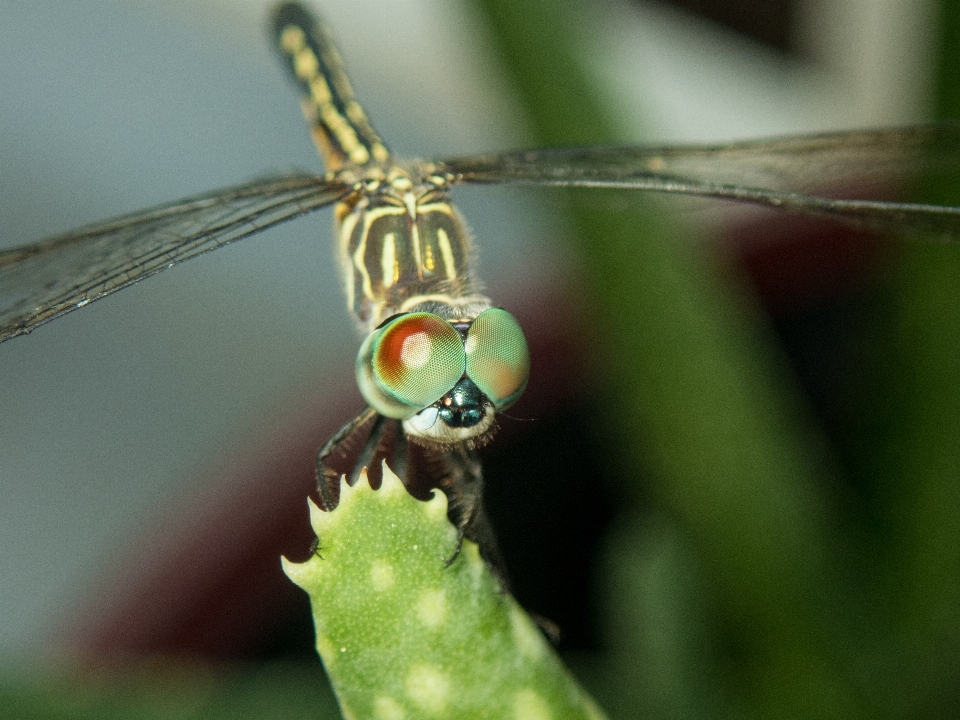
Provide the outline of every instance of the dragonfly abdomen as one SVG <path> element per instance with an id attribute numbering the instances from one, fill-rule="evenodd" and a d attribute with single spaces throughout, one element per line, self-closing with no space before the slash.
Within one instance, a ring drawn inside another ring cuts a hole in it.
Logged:
<path id="1" fill-rule="evenodd" d="M 327 169 L 334 171 L 346 165 L 365 165 L 369 163 L 387 163 L 390 153 L 373 128 L 365 112 L 355 98 L 338 52 L 324 27 L 318 23 L 300 6 L 294 3 L 287 3 L 277 9 L 275 17 L 276 44 L 287 63 L 302 93 L 304 114 L 311 127 L 315 142 L 322 152 Z"/>

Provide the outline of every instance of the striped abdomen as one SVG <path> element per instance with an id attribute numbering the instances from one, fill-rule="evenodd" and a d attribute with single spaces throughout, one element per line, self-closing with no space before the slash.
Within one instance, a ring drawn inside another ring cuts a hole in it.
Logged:
<path id="1" fill-rule="evenodd" d="M 276 43 L 302 93 L 304 114 L 311 126 L 314 141 L 324 158 L 328 170 L 334 171 L 349 165 L 361 166 L 370 163 L 385 163 L 389 161 L 389 152 L 373 128 L 363 109 L 357 101 L 343 68 L 341 58 L 326 29 L 297 4 L 289 3 L 280 6 L 276 11 L 275 22 Z"/>

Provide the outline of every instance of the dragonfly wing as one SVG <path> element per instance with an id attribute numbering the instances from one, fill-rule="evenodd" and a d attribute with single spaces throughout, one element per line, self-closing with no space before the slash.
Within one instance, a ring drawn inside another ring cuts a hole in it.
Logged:
<path id="1" fill-rule="evenodd" d="M 560 148 L 458 158 L 437 165 L 438 169 L 451 175 L 453 182 L 509 183 L 637 189 L 738 200 L 792 211 L 830 215 L 883 229 L 910 230 L 955 235 L 960 234 L 960 208 L 877 199 L 894 184 L 960 172 L 960 125 L 908 127 L 888 130 L 843 132 L 713 146 Z"/>
<path id="2" fill-rule="evenodd" d="M 349 186 L 312 175 L 289 175 L 258 180 L 125 215 L 31 244 L 0 252 L 0 341 L 29 332 L 39 325 L 197 255 L 207 252 L 296 216 L 333 203 L 350 191 Z"/>

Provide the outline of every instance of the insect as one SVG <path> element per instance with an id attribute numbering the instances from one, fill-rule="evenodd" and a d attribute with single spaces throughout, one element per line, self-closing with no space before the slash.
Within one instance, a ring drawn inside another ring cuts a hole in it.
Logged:
<path id="1" fill-rule="evenodd" d="M 328 474 L 325 459 L 358 428 L 373 424 L 360 458 L 374 455 L 380 430 L 393 419 L 404 424 L 398 443 L 408 436 L 429 446 L 450 491 L 461 492 L 460 527 L 467 536 L 479 534 L 481 476 L 473 448 L 489 437 L 495 413 L 508 407 L 523 388 L 527 359 L 522 333 L 508 314 L 490 306 L 471 273 L 463 224 L 446 195 L 454 184 L 500 182 L 628 188 L 720 197 L 799 211 L 832 215 L 881 227 L 957 234 L 958 208 L 825 197 L 804 192 L 803 181 L 840 162 L 860 162 L 865 170 L 916 166 L 917 158 L 955 159 L 959 132 L 953 127 L 924 127 L 739 144 L 715 148 L 592 148 L 540 150 L 421 163 L 402 163 L 392 158 L 353 98 L 336 53 L 325 34 L 297 5 L 285 5 L 278 13 L 278 42 L 309 98 L 314 134 L 327 160 L 327 175 L 287 175 L 256 181 L 138 212 L 34 244 L 0 252 L 0 340 L 7 340 L 179 262 L 317 208 L 336 204 L 342 260 L 350 307 L 368 332 L 360 356 L 360 384 L 372 408 L 347 425 L 321 450 L 321 480 Z M 485 324 L 505 348 L 507 388 L 494 388 L 501 374 L 482 371 L 491 356 L 473 354 L 487 347 Z M 407 370 L 423 358 L 434 375 L 398 380 L 389 368 L 398 357 Z M 418 338 L 428 338 L 430 350 L 416 349 Z M 395 340 L 402 350 L 393 356 L 387 350 Z M 320 482 L 322 497 L 330 487 Z"/>

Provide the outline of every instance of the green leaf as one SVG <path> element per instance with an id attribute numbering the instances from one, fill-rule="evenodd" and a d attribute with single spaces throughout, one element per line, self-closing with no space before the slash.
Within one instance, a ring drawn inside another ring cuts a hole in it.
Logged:
<path id="1" fill-rule="evenodd" d="M 472 542 L 466 539 L 456 559 L 457 532 L 447 517 L 447 498 L 439 491 L 426 503 L 410 497 L 398 477 L 384 464 L 382 488 L 372 491 L 365 473 L 353 488 L 342 482 L 339 506 L 329 513 L 310 503 L 311 523 L 320 542 L 316 554 L 301 565 L 283 560 L 285 573 L 311 596 L 318 649 L 346 718 L 386 720 L 405 718 L 514 718 L 528 720 L 571 718 L 597 719 L 604 717 L 594 703 L 574 681 L 540 631 L 509 594 L 503 593 Z"/>

